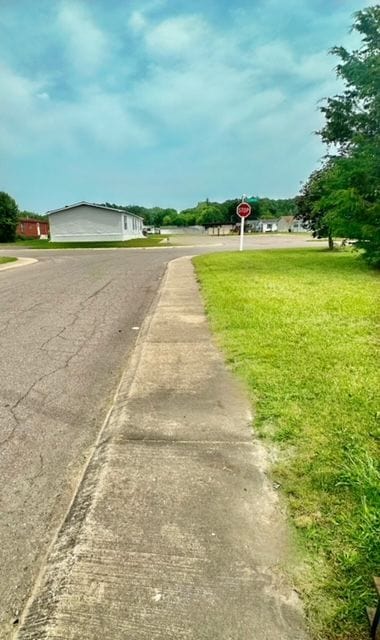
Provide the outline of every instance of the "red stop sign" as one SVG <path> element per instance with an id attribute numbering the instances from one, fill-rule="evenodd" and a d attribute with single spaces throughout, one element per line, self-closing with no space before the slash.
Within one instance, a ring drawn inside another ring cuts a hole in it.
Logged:
<path id="1" fill-rule="evenodd" d="M 251 213 L 251 207 L 248 203 L 244 202 L 242 202 L 237 205 L 236 211 L 238 215 L 242 218 L 244 218 L 248 217 Z"/>

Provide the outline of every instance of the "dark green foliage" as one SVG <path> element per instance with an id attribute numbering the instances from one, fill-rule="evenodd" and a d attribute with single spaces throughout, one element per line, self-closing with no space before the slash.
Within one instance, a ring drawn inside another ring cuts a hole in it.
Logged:
<path id="1" fill-rule="evenodd" d="M 326 211 L 323 205 L 323 199 L 327 194 L 326 180 L 330 165 L 326 164 L 326 166 L 313 172 L 306 183 L 302 187 L 300 195 L 296 199 L 296 207 L 297 217 L 303 221 L 304 225 L 312 231 L 314 237 L 322 238 L 327 236 L 329 243 L 329 248 L 333 249 L 332 229 L 326 217 Z"/>
<path id="2" fill-rule="evenodd" d="M 327 99 L 326 105 L 321 108 L 327 121 L 320 133 L 324 142 L 340 146 L 341 153 L 346 153 L 363 141 L 373 139 L 379 136 L 380 130 L 380 5 L 356 12 L 353 29 L 362 35 L 362 47 L 350 53 L 343 47 L 336 47 L 330 52 L 339 57 L 341 61 L 337 66 L 337 75 L 346 84 L 343 94 Z"/>
<path id="3" fill-rule="evenodd" d="M 31 211 L 24 210 L 19 212 L 19 218 L 24 219 L 22 218 L 27 218 L 40 220 L 43 221 L 48 221 L 49 217 L 47 216 L 49 215 L 36 213 Z"/>
<path id="4" fill-rule="evenodd" d="M 16 238 L 16 230 L 19 211 L 16 201 L 5 192 L 0 192 L 0 242 L 13 242 Z"/>
<path id="5" fill-rule="evenodd" d="M 356 13 L 353 28 L 362 35 L 362 48 L 349 53 L 344 47 L 336 47 L 331 51 L 341 59 L 337 67 L 337 75 L 346 85 L 343 93 L 327 99 L 326 103 L 321 109 L 325 116 L 325 125 L 319 133 L 326 144 L 335 146 L 335 152 L 329 154 L 323 167 L 311 175 L 297 200 L 298 211 L 301 218 L 309 223 L 316 234 L 340 236 L 357 240 L 357 246 L 362 249 L 365 259 L 372 265 L 380 267 L 380 63 L 380 6 L 375 6 Z"/>

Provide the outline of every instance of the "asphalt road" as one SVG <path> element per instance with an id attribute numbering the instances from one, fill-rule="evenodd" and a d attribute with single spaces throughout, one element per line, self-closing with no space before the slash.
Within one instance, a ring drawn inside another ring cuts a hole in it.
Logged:
<path id="1" fill-rule="evenodd" d="M 168 261 L 185 254 L 238 248 L 238 239 L 202 238 L 202 247 L 149 250 L 43 251 L 0 251 L 4 255 L 28 255 L 38 258 L 39 262 L 33 265 L 0 272 L 0 601 L 0 639 L 10 638 L 20 613 L 30 593 L 48 547 L 69 505 L 98 432 L 110 406 L 119 380 L 145 315 L 155 296 Z M 286 237 L 282 238 L 247 238 L 247 248 L 298 245 L 306 245 L 306 238 Z M 200 240 L 187 238 L 188 246 Z"/>
<path id="2" fill-rule="evenodd" d="M 174 251 L 109 251 L 61 252 L 33 254 L 41 260 L 34 265 L 0 272 L 0 567 L 0 638 L 7 638 L 30 591 L 43 555 L 68 506 L 80 474 L 110 404 L 128 354 L 134 343 L 145 314 L 155 295 L 168 258 L 174 257 Z"/>

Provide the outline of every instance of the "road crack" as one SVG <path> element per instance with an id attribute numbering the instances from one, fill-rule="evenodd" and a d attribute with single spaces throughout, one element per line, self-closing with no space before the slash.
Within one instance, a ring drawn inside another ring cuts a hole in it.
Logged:
<path id="1" fill-rule="evenodd" d="M 20 425 L 20 421 L 17 415 L 16 411 L 20 404 L 25 401 L 33 390 L 44 380 L 69 367 L 72 360 L 79 355 L 95 334 L 97 329 L 105 319 L 108 309 L 106 308 L 102 314 L 101 323 L 97 317 L 93 319 L 91 331 L 83 337 L 81 344 L 76 348 L 74 352 L 63 360 L 65 361 L 50 371 L 39 376 L 18 399 L 12 406 L 7 407 L 14 421 L 14 425 L 9 434 L 0 443 L 1 447 L 7 444 L 15 435 L 17 429 Z M 57 338 L 62 337 L 64 332 L 73 327 L 79 320 L 89 301 L 91 301 L 107 288 L 114 280 L 111 279 L 79 303 L 79 307 L 77 311 L 71 314 L 73 318 L 71 322 L 65 325 L 62 329 L 39 346 L 39 350 L 46 352 L 50 355 L 50 351 L 47 345 Z M 30 310 L 42 303 L 37 303 L 27 308 Z"/>

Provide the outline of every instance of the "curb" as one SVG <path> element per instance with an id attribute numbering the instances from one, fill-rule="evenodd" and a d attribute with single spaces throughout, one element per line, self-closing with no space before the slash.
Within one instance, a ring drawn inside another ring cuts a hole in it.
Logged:
<path id="1" fill-rule="evenodd" d="M 16 261 L 0 265 L 0 271 L 6 270 L 9 269 L 21 267 L 30 265 L 38 262 L 38 260 L 37 259 L 29 258 L 16 258 Z"/>

